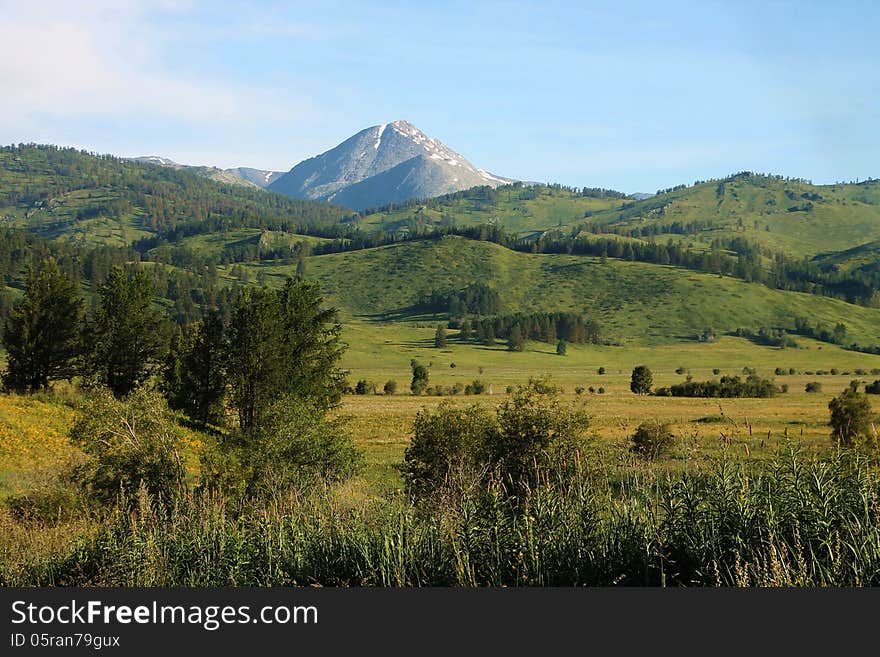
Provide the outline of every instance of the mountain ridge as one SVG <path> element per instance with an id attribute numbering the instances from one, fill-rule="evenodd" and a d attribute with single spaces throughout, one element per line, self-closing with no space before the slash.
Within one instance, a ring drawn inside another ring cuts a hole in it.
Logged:
<path id="1" fill-rule="evenodd" d="M 328 151 L 302 161 L 269 185 L 269 190 L 299 198 L 328 201 L 361 210 L 392 202 L 431 197 L 483 185 L 494 187 L 510 183 L 514 180 L 495 175 L 477 167 L 461 155 L 438 140 L 429 136 L 408 121 L 399 120 L 365 128 Z M 408 166 L 391 175 L 383 175 L 407 162 Z"/>

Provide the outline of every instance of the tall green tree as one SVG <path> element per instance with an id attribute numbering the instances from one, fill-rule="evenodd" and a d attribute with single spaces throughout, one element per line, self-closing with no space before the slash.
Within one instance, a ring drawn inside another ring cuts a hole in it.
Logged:
<path id="1" fill-rule="evenodd" d="M 434 348 L 445 348 L 447 345 L 447 340 L 445 328 L 442 324 L 438 324 L 435 334 L 434 341 Z"/>
<path id="2" fill-rule="evenodd" d="M 318 284 L 301 279 L 288 277 L 278 296 L 281 314 L 283 337 L 284 370 L 286 379 L 285 393 L 314 401 L 323 408 L 330 408 L 339 402 L 344 388 L 344 372 L 338 367 L 345 348 L 340 339 L 341 328 L 335 308 L 325 306 Z"/>
<path id="3" fill-rule="evenodd" d="M 310 400 L 319 407 L 329 409 L 339 401 L 344 383 L 343 373 L 337 365 L 344 348 L 339 339 L 341 327 L 336 320 L 336 310 L 324 308 L 318 285 L 290 277 L 281 291 L 275 291 L 264 288 L 243 290 L 233 304 L 227 340 L 227 371 L 231 405 L 237 410 L 241 429 L 258 428 L 268 406 L 284 395 Z"/>
<path id="4" fill-rule="evenodd" d="M 510 330 L 508 340 L 508 350 L 521 352 L 524 351 L 525 345 L 525 339 L 519 325 L 515 324 Z"/>
<path id="5" fill-rule="evenodd" d="M 211 424 L 222 425 L 225 417 L 224 401 L 226 390 L 225 360 L 224 356 L 225 336 L 222 318 L 217 314 L 211 314 L 201 322 L 181 332 L 172 343 L 163 378 L 163 386 L 170 406 L 183 412 L 193 420 L 204 425 Z"/>
<path id="6" fill-rule="evenodd" d="M 116 397 L 126 396 L 151 376 L 161 364 L 167 347 L 167 333 L 165 321 L 160 313 L 152 308 L 154 289 L 148 274 L 143 270 L 126 271 L 121 267 L 114 267 L 100 290 L 100 300 L 94 316 L 87 326 L 89 348 L 88 369 L 92 376 L 111 390 Z"/>
<path id="7" fill-rule="evenodd" d="M 18 392 L 29 392 L 47 389 L 53 381 L 71 378 L 76 372 L 78 359 L 81 353 L 81 333 L 83 314 L 83 302 L 76 284 L 62 274 L 54 261 L 48 260 L 39 273 L 30 272 L 23 297 L 12 309 L 3 334 L 3 343 L 8 355 L 8 369 L 3 375 L 4 388 Z"/>
<path id="8" fill-rule="evenodd" d="M 643 365 L 639 365 L 632 370 L 630 389 L 634 393 L 639 395 L 650 394 L 653 383 L 653 375 L 649 368 Z"/>

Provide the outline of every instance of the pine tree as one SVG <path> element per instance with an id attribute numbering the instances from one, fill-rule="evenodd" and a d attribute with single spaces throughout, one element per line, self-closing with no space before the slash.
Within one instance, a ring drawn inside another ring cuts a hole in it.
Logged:
<path id="1" fill-rule="evenodd" d="M 259 427 L 267 408 L 286 394 L 307 401 L 327 410 L 337 403 L 342 393 L 343 374 L 337 365 L 344 349 L 339 341 L 340 326 L 336 321 L 336 310 L 322 308 L 323 302 L 317 285 L 298 279 L 289 278 L 281 291 L 251 288 L 243 290 L 233 304 L 227 342 L 227 374 L 230 386 L 230 403 L 238 411 L 240 428 L 251 429 Z"/>
<path id="2" fill-rule="evenodd" d="M 48 260 L 39 274 L 30 273 L 23 298 L 14 307 L 5 326 L 3 343 L 8 355 L 8 369 L 3 375 L 4 388 L 18 392 L 30 392 L 47 389 L 53 381 L 71 378 L 76 372 L 78 359 L 81 353 L 81 333 L 83 313 L 83 302 L 76 284 L 63 275 L 54 261 Z"/>
<path id="3" fill-rule="evenodd" d="M 521 352 L 524 351 L 525 344 L 525 340 L 519 325 L 515 324 L 509 331 L 508 346 L 508 350 Z"/>
<path id="4" fill-rule="evenodd" d="M 118 397 L 127 395 L 150 376 L 163 359 L 167 341 L 163 317 L 151 305 L 154 292 L 152 284 L 146 272 L 140 270 L 128 273 L 121 267 L 114 267 L 100 290 L 100 299 L 97 312 L 87 328 L 90 351 L 88 368 L 92 376 L 105 385 Z"/>
<path id="5" fill-rule="evenodd" d="M 560 340 L 557 342 L 556 351 L 557 355 L 566 355 L 567 349 L 566 343 L 564 340 Z"/>
<path id="6" fill-rule="evenodd" d="M 172 345 L 164 375 L 164 387 L 170 406 L 183 411 L 189 418 L 204 425 L 211 424 L 222 425 L 224 418 L 223 402 L 226 390 L 226 382 L 224 362 L 224 325 L 219 315 L 213 314 L 186 332 L 179 335 Z"/>
<path id="7" fill-rule="evenodd" d="M 434 340 L 434 348 L 445 348 L 447 345 L 447 341 L 445 327 L 441 324 L 439 324 L 436 330 Z"/>

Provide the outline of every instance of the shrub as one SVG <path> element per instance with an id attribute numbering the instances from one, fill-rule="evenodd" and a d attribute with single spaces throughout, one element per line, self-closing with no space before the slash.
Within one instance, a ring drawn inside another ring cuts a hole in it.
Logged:
<path id="1" fill-rule="evenodd" d="M 582 395 L 585 390 L 586 389 L 582 386 L 576 386 L 575 389 L 575 394 L 578 395 Z"/>
<path id="2" fill-rule="evenodd" d="M 653 381 L 653 377 L 651 372 L 645 365 L 639 365 L 634 368 L 632 372 L 630 388 L 632 392 L 639 395 L 648 394 L 651 392 L 651 388 Z"/>
<path id="3" fill-rule="evenodd" d="M 366 379 L 362 379 L 357 382 L 355 389 L 355 394 L 362 395 L 366 395 L 368 390 L 369 383 Z"/>
<path id="4" fill-rule="evenodd" d="M 475 379 L 463 389 L 466 395 L 480 395 L 485 393 L 487 389 L 487 384 L 483 381 L 479 379 Z"/>
<path id="5" fill-rule="evenodd" d="M 599 387 L 598 389 L 598 393 L 601 394 L 605 394 L 605 388 L 603 387 Z"/>
<path id="6" fill-rule="evenodd" d="M 606 369 L 603 365 L 603 367 L 599 367 L 597 371 L 598 375 L 605 375 L 606 371 Z"/>
<path id="7" fill-rule="evenodd" d="M 814 381 L 806 384 L 805 388 L 805 392 L 810 393 L 818 393 L 822 392 L 822 383 Z"/>
<path id="8" fill-rule="evenodd" d="M 345 430 L 342 419 L 328 420 L 323 407 L 313 400 L 305 400 L 291 395 L 280 399 L 269 407 L 260 427 L 235 433 L 217 448 L 218 455 L 207 453 L 203 465 L 206 481 L 239 495 L 252 496 L 276 496 L 293 487 L 311 487 L 320 482 L 345 480 L 360 469 L 362 456 Z"/>
<path id="9" fill-rule="evenodd" d="M 870 402 L 865 394 L 848 388 L 829 402 L 830 422 L 832 429 L 832 436 L 839 445 L 846 447 L 851 447 L 876 438 L 875 432 L 872 424 L 872 414 Z"/>
<path id="10" fill-rule="evenodd" d="M 669 451 L 674 441 L 674 437 L 670 429 L 670 425 L 656 421 L 650 421 L 640 424 L 631 438 L 632 446 L 631 450 L 650 460 L 655 460 L 665 453 Z"/>
<path id="11" fill-rule="evenodd" d="M 865 385 L 865 393 L 870 394 L 880 394 L 880 379 L 873 381 L 873 383 Z"/>
<path id="12" fill-rule="evenodd" d="M 429 378 L 429 374 L 427 368 L 413 359 L 411 362 L 412 376 L 411 387 L 411 392 L 415 395 L 421 395 L 427 387 Z"/>
<path id="13" fill-rule="evenodd" d="M 465 408 L 444 401 L 433 411 L 423 409 L 419 411 L 413 425 L 413 437 L 410 445 L 405 451 L 403 464 L 399 467 L 407 493 L 418 499 L 430 499 L 439 491 L 445 488 L 466 485 L 479 476 L 479 465 L 484 459 L 484 447 L 496 430 L 494 419 L 482 406 L 475 405 Z"/>
<path id="14" fill-rule="evenodd" d="M 394 395 L 397 390 L 397 382 L 394 380 L 389 380 L 384 383 L 383 390 L 384 394 L 389 395 Z"/>
<path id="15" fill-rule="evenodd" d="M 574 407 L 563 406 L 558 397 L 537 392 L 533 387 L 520 386 L 497 408 L 494 418 L 480 405 L 463 408 L 442 403 L 433 411 L 424 409 L 417 415 L 411 444 L 407 449 L 400 469 L 408 493 L 415 498 L 437 500 L 439 492 L 459 491 L 487 478 L 500 483 L 516 496 L 523 494 L 550 472 L 562 477 L 572 472 L 577 460 L 576 455 L 583 443 L 588 422 L 586 414 Z"/>
<path id="16" fill-rule="evenodd" d="M 712 372 L 714 376 L 720 374 L 720 369 L 718 368 L 713 368 Z"/>
<path id="17" fill-rule="evenodd" d="M 676 374 L 681 375 L 688 371 L 687 370 L 687 369 L 681 366 L 675 370 L 675 372 Z"/>
<path id="18" fill-rule="evenodd" d="M 83 486 L 88 496 L 103 502 L 111 502 L 122 492 L 134 493 L 142 485 L 155 495 L 169 499 L 185 485 L 185 474 L 181 452 L 183 443 L 182 432 L 171 416 L 166 402 L 159 393 L 139 389 L 123 400 L 115 399 L 110 391 L 102 388 L 91 391 L 89 400 L 82 407 L 70 431 L 71 440 L 87 454 L 87 460 L 75 467 L 72 477 Z"/>

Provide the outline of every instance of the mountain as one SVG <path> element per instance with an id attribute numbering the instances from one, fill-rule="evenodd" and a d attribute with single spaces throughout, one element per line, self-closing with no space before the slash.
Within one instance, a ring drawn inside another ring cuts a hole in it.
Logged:
<path id="1" fill-rule="evenodd" d="M 239 169 L 230 169 L 224 170 L 217 167 L 200 165 L 184 165 L 167 158 L 156 156 L 141 156 L 128 159 L 137 162 L 156 165 L 174 169 L 182 169 L 190 171 L 195 174 L 221 183 L 252 187 L 254 186 L 265 187 L 265 184 L 261 185 L 238 173 Z"/>
<path id="2" fill-rule="evenodd" d="M 225 172 L 265 189 L 273 182 L 285 174 L 282 172 L 272 171 L 245 167 L 237 167 L 233 168 L 225 169 Z"/>
<path id="3" fill-rule="evenodd" d="M 238 167 L 223 169 L 214 166 L 194 165 L 182 165 L 168 158 L 157 156 L 139 156 L 130 159 L 134 161 L 177 169 L 186 169 L 196 174 L 222 183 L 267 188 L 271 182 L 275 181 L 285 173 L 281 172 L 244 167 Z"/>
<path id="4" fill-rule="evenodd" d="M 300 163 L 268 186 L 270 190 L 298 198 L 328 201 L 358 210 L 420 198 L 427 198 L 484 185 L 495 187 L 513 181 L 489 173 L 476 167 L 462 156 L 439 141 L 428 136 L 412 124 L 401 120 L 370 127 L 361 131 L 330 150 Z"/>

